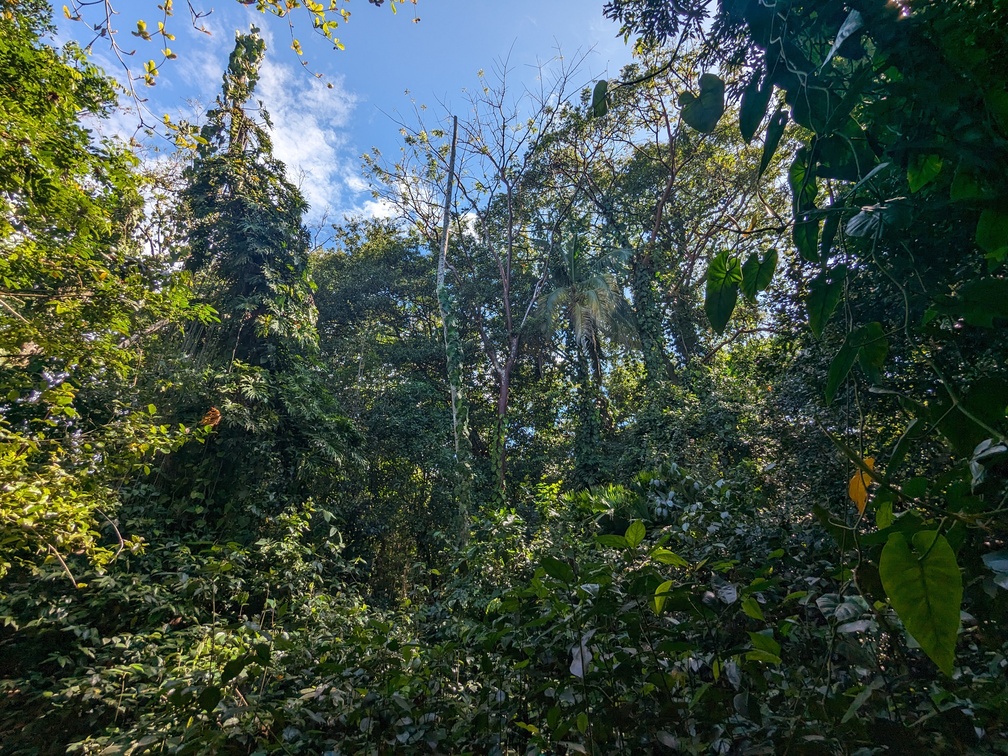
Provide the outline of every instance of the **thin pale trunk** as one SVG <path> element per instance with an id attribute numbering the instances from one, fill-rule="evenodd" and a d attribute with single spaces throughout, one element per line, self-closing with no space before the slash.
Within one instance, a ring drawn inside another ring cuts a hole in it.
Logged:
<path id="1" fill-rule="evenodd" d="M 450 214 L 453 192 L 458 128 L 457 117 L 453 117 L 453 132 L 445 197 L 440 253 L 437 268 L 436 291 L 443 328 L 450 393 L 455 457 L 455 493 L 459 510 L 459 526 L 458 539 L 461 547 L 467 543 L 469 534 L 470 462 L 471 457 L 468 434 L 468 412 L 461 391 L 462 350 L 458 327 L 451 299 L 445 283 L 449 242 Z"/>

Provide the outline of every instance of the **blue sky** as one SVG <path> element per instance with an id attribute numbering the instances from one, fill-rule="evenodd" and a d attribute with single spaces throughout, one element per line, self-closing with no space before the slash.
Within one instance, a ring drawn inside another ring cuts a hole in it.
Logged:
<path id="1" fill-rule="evenodd" d="M 212 33 L 208 35 L 193 29 L 185 5 L 179 3 L 169 28 L 177 37 L 170 45 L 179 58 L 163 66 L 156 87 L 143 90 L 154 116 L 190 117 L 215 98 L 237 30 L 256 22 L 269 45 L 258 93 L 273 118 L 275 151 L 312 205 L 311 219 L 316 220 L 326 211 L 330 220 L 339 221 L 345 213 L 383 214 L 383 207 L 374 202 L 361 171 L 359 156 L 377 146 L 386 156 L 398 152 L 399 134 L 397 120 L 409 121 L 415 105 L 429 105 L 435 113 L 464 107 L 464 88 L 478 86 L 477 71 L 485 70 L 489 78 L 507 59 L 510 80 L 534 87 L 539 64 L 548 64 L 560 51 L 569 62 L 577 53 L 588 53 L 573 83 L 588 86 L 597 78 L 614 77 L 631 56 L 613 24 L 601 15 L 602 0 L 453 0 L 419 0 L 416 6 L 405 4 L 393 16 L 387 3 L 380 9 L 362 0 L 347 3 L 351 20 L 336 31 L 346 50 L 337 50 L 303 24 L 297 35 L 312 70 L 324 75 L 320 81 L 303 69 L 292 49 L 287 21 L 253 12 L 232 0 L 205 0 L 202 5 L 214 11 L 200 22 Z M 156 42 L 146 43 L 129 35 L 139 17 L 155 28 L 154 0 L 118 0 L 120 45 L 138 50 L 129 63 L 136 70 L 159 49 Z M 93 58 L 115 75 L 123 70 L 100 39 L 93 47 Z M 138 116 L 127 112 L 117 116 L 107 128 L 127 135 L 133 132 Z M 81 39 L 86 29 L 82 24 L 62 24 L 61 34 Z"/>

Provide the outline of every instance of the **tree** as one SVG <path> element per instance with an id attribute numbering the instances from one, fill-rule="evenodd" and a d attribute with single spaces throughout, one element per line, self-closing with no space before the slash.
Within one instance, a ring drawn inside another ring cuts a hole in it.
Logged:
<path id="1" fill-rule="evenodd" d="M 457 512 L 454 449 L 450 407 L 445 404 L 447 373 L 436 295 L 431 285 L 437 261 L 421 239 L 406 234 L 387 222 L 354 222 L 338 227 L 335 248 L 318 251 L 313 257 L 312 276 L 317 283 L 321 352 L 333 377 L 332 389 L 363 437 L 359 450 L 365 464 L 354 466 L 340 483 L 333 511 L 339 516 L 349 555 L 367 559 L 376 593 L 385 598 L 398 596 L 416 560 L 435 565 L 446 543 L 454 541 Z"/>
<path id="2" fill-rule="evenodd" d="M 175 395 L 175 413 L 182 420 L 214 429 L 207 449 L 196 455 L 174 455 L 158 471 L 159 503 L 174 512 L 173 527 L 189 528 L 202 521 L 212 529 L 225 528 L 236 538 L 255 535 L 263 521 L 313 496 L 324 499 L 349 456 L 355 433 L 337 407 L 318 356 L 317 316 L 309 273 L 309 235 L 301 219 L 308 206 L 300 192 L 286 178 L 284 165 L 273 156 L 266 113 L 258 120 L 249 106 L 266 46 L 254 27 L 249 34 L 238 34 L 216 106 L 209 111 L 191 167 L 185 173 L 186 186 L 182 193 L 189 251 L 184 264 L 192 272 L 205 302 L 217 310 L 219 322 L 186 332 L 179 342 L 180 355 L 170 358 L 171 369 L 163 379 Z"/>
<path id="3" fill-rule="evenodd" d="M 577 188 L 554 183 L 539 161 L 537 146 L 542 135 L 550 131 L 566 98 L 574 67 L 563 67 L 550 84 L 543 78 L 540 90 L 515 97 L 508 87 L 506 64 L 496 86 L 485 86 L 471 98 L 473 117 L 459 122 L 458 192 L 453 211 L 456 233 L 452 261 L 452 293 L 457 297 L 460 316 L 468 319 L 477 334 L 494 388 L 494 428 L 489 432 L 496 500 L 505 501 L 508 436 L 508 412 L 512 383 L 536 303 L 547 280 L 549 249 L 555 245 Z M 403 159 L 392 165 L 382 165 L 380 155 L 370 156 L 368 166 L 386 194 L 436 250 L 440 247 L 442 211 L 438 198 L 443 197 L 441 184 L 447 172 L 450 149 L 442 129 L 427 129 L 422 122 L 416 127 L 403 127 L 404 141 Z"/>
<path id="4" fill-rule="evenodd" d="M 779 216 L 783 195 L 773 177 L 779 175 L 779 161 L 766 165 L 760 182 L 760 155 L 724 125 L 701 135 L 687 127 L 675 105 L 678 90 L 697 80 L 697 56 L 684 44 L 678 50 L 641 54 L 641 62 L 625 69 L 620 82 L 606 83 L 606 114 L 596 116 L 585 91 L 580 109 L 569 109 L 556 129 L 545 139 L 548 168 L 583 188 L 575 210 L 589 221 L 591 245 L 626 257 L 628 274 L 619 282 L 631 298 L 644 382 L 629 422 L 635 438 L 626 440 L 627 463 L 635 468 L 667 457 L 671 449 L 684 456 L 695 435 L 687 420 L 686 396 L 706 391 L 692 380 L 696 369 L 705 370 L 704 363 L 733 340 L 754 337 L 769 326 L 757 305 L 757 294 L 767 281 L 745 293 L 746 322 L 720 342 L 708 329 L 703 308 L 703 291 L 728 259 L 738 271 L 748 258 L 772 270 L 786 225 Z M 661 55 L 673 56 L 666 65 Z"/>
<path id="5" fill-rule="evenodd" d="M 131 387 L 144 364 L 144 352 L 160 323 L 187 317 L 189 292 L 185 280 L 143 249 L 135 235 L 143 213 L 141 190 L 144 180 L 129 149 L 113 141 L 98 142 L 81 123 L 82 115 L 107 116 L 115 102 L 115 86 L 72 44 L 60 51 L 42 41 L 51 30 L 46 3 L 3 2 L 0 6 L 0 174 L 0 483 L 0 540 L 4 545 L 0 576 L 13 566 L 29 567 L 44 557 L 71 575 L 71 551 L 105 563 L 126 546 L 114 524 L 120 482 L 155 449 L 168 450 L 186 436 L 159 424 Z M 113 537 L 113 548 L 101 534 L 103 529 Z"/>
<path id="6" fill-rule="evenodd" d="M 827 431 L 848 461 L 855 481 L 864 475 L 881 486 L 875 498 L 877 546 L 855 558 L 878 569 L 882 581 L 861 580 L 859 588 L 873 598 L 887 598 L 926 652 L 945 674 L 953 674 L 963 590 L 960 564 L 972 562 L 968 576 L 982 571 L 966 544 L 989 550 L 1004 531 L 1003 509 L 1008 483 L 998 462 L 1008 446 L 1008 378 L 1005 374 L 1005 264 L 1008 258 L 1008 182 L 999 167 L 1008 157 L 1008 102 L 1003 95 L 1008 77 L 994 50 L 1008 33 L 1008 17 L 998 4 L 932 3 L 905 5 L 868 0 L 851 4 L 797 2 L 771 6 L 756 2 L 724 3 L 719 8 L 707 52 L 741 79 L 740 129 L 751 136 L 765 120 L 774 89 L 782 91 L 785 100 L 766 125 L 764 156 L 774 155 L 784 126 L 789 120 L 804 128 L 804 144 L 794 153 L 789 173 L 792 242 L 805 267 L 806 282 L 798 296 L 806 307 L 810 329 L 817 337 L 838 327 L 838 345 L 822 382 L 827 406 L 843 391 L 858 408 L 858 418 Z M 633 0 L 607 4 L 607 11 L 647 43 L 698 21 L 700 8 L 658 8 Z M 863 433 L 865 388 L 891 402 L 889 413 L 907 413 L 904 435 L 883 446 Z M 867 511 L 868 497 L 850 484 L 859 513 Z M 889 530 L 899 513 L 906 528 L 898 534 Z M 987 599 L 967 590 L 967 600 L 983 606 Z M 909 480 L 922 481 L 913 496 L 904 488 Z M 928 475 L 913 476 L 910 458 Z M 858 528 L 838 531 L 841 543 Z M 872 468 L 885 453 L 884 473 Z M 835 312 L 843 313 L 843 323 L 830 322 Z"/>
<path id="7" fill-rule="evenodd" d="M 633 325 L 628 303 L 624 299 L 613 270 L 623 262 L 612 252 L 592 256 L 588 248 L 590 229 L 583 227 L 573 229 L 572 235 L 561 243 L 559 260 L 553 261 L 550 284 L 553 289 L 544 294 L 540 304 L 551 327 L 562 321 L 565 359 L 573 368 L 578 423 L 574 443 L 574 468 L 570 482 L 576 488 L 585 488 L 602 482 L 606 479 L 602 445 L 603 426 L 612 427 L 603 390 L 603 339 L 606 335 L 618 338 Z"/>

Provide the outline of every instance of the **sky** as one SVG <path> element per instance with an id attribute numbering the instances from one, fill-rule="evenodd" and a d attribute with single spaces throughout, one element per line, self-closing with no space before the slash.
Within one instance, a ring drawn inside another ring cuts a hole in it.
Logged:
<path id="1" fill-rule="evenodd" d="M 574 78 L 575 92 L 601 78 L 615 78 L 631 56 L 614 23 L 602 17 L 602 0 L 420 0 L 402 5 L 394 15 L 388 2 L 379 8 L 363 0 L 346 2 L 352 18 L 335 31 L 346 49 L 338 50 L 302 22 L 296 33 L 310 70 L 303 68 L 291 47 L 291 32 L 285 20 L 261 14 L 233 0 L 194 0 L 193 6 L 213 11 L 198 21 L 210 34 L 195 29 L 184 3 L 176 3 L 176 12 L 166 27 L 177 36 L 170 47 L 178 57 L 161 67 L 155 88 L 139 87 L 154 121 L 166 113 L 175 118 L 192 118 L 215 100 L 236 32 L 256 23 L 268 45 L 257 94 L 272 118 L 275 155 L 287 164 L 289 178 L 300 186 L 311 206 L 309 221 L 340 222 L 345 215 L 388 215 L 389 209 L 373 198 L 361 165 L 361 155 L 377 147 L 387 157 L 399 153 L 399 122 L 411 122 L 415 107 L 427 106 L 434 115 L 463 110 L 466 88 L 481 87 L 478 72 L 484 70 L 489 81 L 506 64 L 510 81 L 534 88 L 540 65 L 548 65 L 561 53 L 566 61 L 586 56 Z M 119 13 L 115 21 L 120 46 L 137 53 L 126 61 L 135 72 L 142 71 L 143 61 L 158 54 L 158 42 L 145 42 L 128 34 L 142 17 L 151 30 L 158 25 L 154 0 L 120 0 L 112 3 Z M 121 79 L 123 68 L 101 38 L 92 47 L 93 60 Z M 139 116 L 128 110 L 114 116 L 104 130 L 129 136 L 135 132 Z M 88 27 L 83 23 L 61 22 L 59 35 L 87 42 Z"/>

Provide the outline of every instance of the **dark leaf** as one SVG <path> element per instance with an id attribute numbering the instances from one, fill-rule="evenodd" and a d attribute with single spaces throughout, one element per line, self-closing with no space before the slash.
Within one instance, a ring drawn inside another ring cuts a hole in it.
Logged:
<path id="1" fill-rule="evenodd" d="M 822 272 L 811 282 L 808 296 L 806 302 L 809 318 L 809 324 L 812 331 L 817 337 L 821 336 L 825 326 L 840 300 L 842 296 L 847 270 L 846 266 L 840 265 L 835 268 Z"/>
<path id="2" fill-rule="evenodd" d="M 743 277 L 738 258 L 727 251 L 723 251 L 712 259 L 708 267 L 704 308 L 712 327 L 719 334 L 723 332 L 736 305 L 739 289 Z"/>
<path id="3" fill-rule="evenodd" d="M 746 143 L 751 142 L 766 114 L 767 109 L 773 90 L 773 84 L 767 79 L 761 84 L 763 77 L 762 69 L 757 69 L 743 92 L 740 108 L 739 123 L 740 132 Z"/>
<path id="4" fill-rule="evenodd" d="M 784 133 L 788 120 L 788 116 L 785 108 L 778 108 L 771 118 L 767 128 L 761 160 L 757 178 L 761 178 L 769 166 L 779 145 Z"/>
<path id="5" fill-rule="evenodd" d="M 725 89 L 724 83 L 717 75 L 706 73 L 700 77 L 700 92 L 698 97 L 691 92 L 685 92 L 680 95 L 679 100 L 682 118 L 689 126 L 702 133 L 713 133 L 724 111 L 725 103 L 724 99 Z"/>

